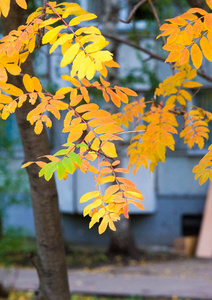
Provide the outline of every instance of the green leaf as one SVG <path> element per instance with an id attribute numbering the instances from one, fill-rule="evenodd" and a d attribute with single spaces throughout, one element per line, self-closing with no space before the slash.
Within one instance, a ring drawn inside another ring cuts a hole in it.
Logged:
<path id="1" fill-rule="evenodd" d="M 81 166 L 81 160 L 79 156 L 75 153 L 74 152 L 70 152 L 68 155 L 68 156 L 73 162 L 79 166 Z"/>
<path id="2" fill-rule="evenodd" d="M 65 155 L 66 155 L 69 150 L 70 149 L 62 149 L 60 150 L 54 154 L 54 156 Z"/>
<path id="3" fill-rule="evenodd" d="M 44 178 L 48 181 L 50 180 L 54 172 L 57 168 L 57 166 L 58 162 L 51 162 L 47 164 L 40 170 L 39 174 L 39 178 L 40 177 L 44 175 Z"/>
<path id="4" fill-rule="evenodd" d="M 76 146 L 78 149 L 79 147 L 86 148 L 87 151 L 89 149 L 88 145 L 84 143 L 81 143 Z"/>
<path id="5" fill-rule="evenodd" d="M 73 161 L 69 158 L 67 157 L 65 157 L 62 161 L 62 163 L 65 168 L 68 172 L 69 173 L 73 174 L 75 168 L 74 165 Z"/>
<path id="6" fill-rule="evenodd" d="M 60 180 L 64 178 L 65 174 L 65 168 L 62 163 L 61 161 L 60 161 L 57 166 L 57 175 Z"/>

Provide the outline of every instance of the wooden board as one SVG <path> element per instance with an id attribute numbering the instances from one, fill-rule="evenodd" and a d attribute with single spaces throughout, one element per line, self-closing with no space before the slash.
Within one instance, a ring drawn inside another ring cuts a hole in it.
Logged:
<path id="1" fill-rule="evenodd" d="M 190 257 L 194 256 L 197 243 L 197 237 L 195 236 L 188 236 L 184 237 L 178 238 L 174 240 L 174 248 L 176 253 L 183 255 L 187 257 Z"/>
<path id="2" fill-rule="evenodd" d="M 212 183 L 210 183 L 209 186 L 205 204 L 204 213 L 202 222 L 199 236 L 196 251 L 195 256 L 199 258 L 211 258 L 212 256 Z"/>

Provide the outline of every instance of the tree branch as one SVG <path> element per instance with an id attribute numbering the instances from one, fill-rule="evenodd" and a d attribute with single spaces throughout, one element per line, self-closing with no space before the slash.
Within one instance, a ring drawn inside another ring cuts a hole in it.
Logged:
<path id="1" fill-rule="evenodd" d="M 130 23 L 134 15 L 139 7 L 148 2 L 148 0 L 142 0 L 135 5 L 130 13 L 130 14 L 127 20 L 125 21 L 119 18 L 117 19 L 120 21 L 127 24 Z"/>
<path id="2" fill-rule="evenodd" d="M 165 58 L 162 57 L 144 48 L 139 45 L 133 43 L 127 40 L 120 38 L 119 37 L 104 33 L 101 33 L 107 38 L 112 39 L 120 43 L 122 43 L 130 46 L 143 52 L 147 54 L 152 58 L 156 59 L 160 61 L 165 62 Z"/>
<path id="3" fill-rule="evenodd" d="M 111 35 L 104 33 L 102 34 L 107 38 L 112 39 L 120 43 L 122 43 L 130 46 L 149 55 L 151 57 L 149 58 L 155 59 L 157 60 L 165 63 L 165 58 L 162 57 L 144 48 L 139 45 L 137 45 L 127 40 L 120 38 L 116 36 Z M 212 82 L 212 77 L 204 72 L 200 71 L 197 71 L 197 74 L 201 77 L 205 79 L 210 82 Z"/>

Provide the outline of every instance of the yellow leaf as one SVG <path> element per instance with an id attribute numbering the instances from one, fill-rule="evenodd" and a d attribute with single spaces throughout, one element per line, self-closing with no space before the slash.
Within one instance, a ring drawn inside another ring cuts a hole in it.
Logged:
<path id="1" fill-rule="evenodd" d="M 89 67 L 90 68 L 87 68 L 86 72 L 86 76 L 88 80 L 94 79 L 92 78 L 94 77 L 96 70 L 95 65 L 93 61 L 92 61 Z"/>
<path id="2" fill-rule="evenodd" d="M 54 42 L 49 52 L 50 54 L 60 45 L 62 45 L 68 41 L 72 41 L 74 36 L 73 34 L 69 34 L 65 33 L 60 37 L 58 38 L 56 42 Z"/>
<path id="3" fill-rule="evenodd" d="M 71 87 L 62 87 L 64 88 L 60 88 L 56 93 L 56 95 L 59 94 L 66 94 L 72 91 L 73 88 Z"/>
<path id="4" fill-rule="evenodd" d="M 1 6 L 2 13 L 5 18 L 7 17 L 10 9 L 10 1 L 2 1 Z"/>
<path id="5" fill-rule="evenodd" d="M 212 0 L 206 0 L 207 5 L 211 8 L 209 9 L 212 9 Z"/>
<path id="6" fill-rule="evenodd" d="M 23 83 L 25 87 L 25 89 L 29 92 L 33 92 L 34 90 L 34 86 L 33 82 L 31 78 L 28 74 L 25 74 L 23 77 Z"/>
<path id="7" fill-rule="evenodd" d="M 212 26 L 212 14 L 207 14 L 204 18 L 204 23 L 205 25 L 208 30 L 211 30 Z"/>
<path id="8" fill-rule="evenodd" d="M 80 65 L 78 75 L 79 80 L 82 80 L 86 75 L 87 68 L 88 70 L 90 66 L 92 62 L 92 61 L 89 56 L 87 56 L 82 64 Z"/>
<path id="9" fill-rule="evenodd" d="M 36 35 L 29 41 L 28 46 L 29 53 L 32 53 L 34 51 L 36 44 Z"/>
<path id="10" fill-rule="evenodd" d="M 21 69 L 18 65 L 14 64 L 6 64 L 5 66 L 7 70 L 10 74 L 15 75 L 15 76 L 20 74 L 21 70 Z"/>
<path id="11" fill-rule="evenodd" d="M 74 77 L 78 71 L 85 59 L 85 53 L 86 52 L 82 51 L 80 52 L 79 53 L 74 60 L 72 67 L 71 73 L 71 77 Z"/>
<path id="12" fill-rule="evenodd" d="M 100 225 L 99 226 L 98 231 L 99 229 L 99 234 L 100 234 L 104 233 L 107 228 L 110 218 L 109 215 L 105 215 L 107 216 L 104 216 L 102 221 Z"/>
<path id="13" fill-rule="evenodd" d="M 34 86 L 35 91 L 40 92 L 42 91 L 42 87 L 38 78 L 36 77 L 32 77 L 32 81 Z"/>
<path id="14" fill-rule="evenodd" d="M 68 142 L 71 143 L 69 142 L 74 142 L 79 139 L 82 135 L 84 130 L 86 130 L 87 127 L 86 124 L 83 123 L 84 124 L 80 123 L 82 124 L 79 124 L 72 129 L 68 137 Z"/>
<path id="15" fill-rule="evenodd" d="M 98 199 L 92 203 L 88 205 L 84 208 L 83 215 L 84 217 L 89 214 L 91 210 L 98 207 L 102 204 L 102 200 L 100 199 Z"/>
<path id="16" fill-rule="evenodd" d="M 42 132 L 43 128 L 43 124 L 41 120 L 38 120 L 35 125 L 35 126 L 34 130 L 37 135 L 38 135 Z"/>
<path id="17" fill-rule="evenodd" d="M 116 228 L 112 220 L 110 218 L 109 223 L 109 228 L 114 231 L 116 231 Z"/>
<path id="18" fill-rule="evenodd" d="M 96 60 L 99 60 L 101 62 L 111 61 L 112 59 L 112 55 L 114 55 L 110 52 L 106 50 L 105 51 L 101 51 L 90 54 L 90 56 Z"/>
<path id="19" fill-rule="evenodd" d="M 97 197 L 100 196 L 100 191 L 92 191 L 94 192 L 89 192 L 83 195 L 80 199 L 80 203 L 82 203 L 87 202 L 87 201 Z"/>
<path id="20" fill-rule="evenodd" d="M 67 8 L 66 9 L 62 16 L 63 19 L 67 18 L 69 15 L 73 15 L 74 14 L 82 8 L 78 5 L 79 4 L 73 3 L 68 4 L 71 5 Z"/>
<path id="21" fill-rule="evenodd" d="M 3 94 L 0 94 L 0 103 L 6 104 L 10 103 L 13 99 L 7 95 Z"/>
<path id="22" fill-rule="evenodd" d="M 50 103 L 51 104 L 55 106 L 58 110 L 64 110 L 68 108 L 68 104 L 62 101 L 56 100 L 51 100 Z"/>
<path id="23" fill-rule="evenodd" d="M 71 63 L 77 54 L 79 50 L 80 46 L 80 44 L 78 43 L 76 43 L 73 45 L 64 53 L 63 58 L 60 65 L 61 67 L 65 67 L 67 65 Z"/>
<path id="24" fill-rule="evenodd" d="M 115 181 L 115 177 L 113 176 L 108 176 L 101 178 L 99 182 L 96 183 L 102 184 L 110 182 L 114 182 Z"/>
<path id="25" fill-rule="evenodd" d="M 114 194 L 119 190 L 119 186 L 117 185 L 113 185 L 109 187 L 105 190 L 104 197 L 104 199 L 107 200 L 110 196 Z"/>
<path id="26" fill-rule="evenodd" d="M 44 21 L 39 25 L 39 29 L 40 29 L 49 25 L 51 25 L 59 21 L 61 19 L 59 17 L 57 18 L 58 17 L 54 18 L 52 17 Z"/>
<path id="27" fill-rule="evenodd" d="M 23 93 L 23 91 L 19 88 L 11 84 L 8 84 L 9 90 L 8 88 L 7 93 L 13 96 L 21 96 Z"/>
<path id="28" fill-rule="evenodd" d="M 202 86 L 203 85 L 197 82 L 191 81 L 187 81 L 183 83 L 182 86 L 186 88 L 193 88 Z"/>
<path id="29" fill-rule="evenodd" d="M 19 97 L 18 107 L 21 107 L 23 104 L 27 99 L 27 95 L 25 94 L 23 94 L 20 96 Z"/>
<path id="30" fill-rule="evenodd" d="M 65 25 L 61 25 L 59 26 L 58 26 L 50 30 L 43 36 L 42 43 L 45 44 L 46 44 L 52 41 L 58 34 L 61 30 L 66 28 L 66 26 Z"/>
<path id="31" fill-rule="evenodd" d="M 98 51 L 99 51 L 108 45 L 109 43 L 110 42 L 106 41 L 102 40 L 104 41 L 99 41 L 95 43 L 93 43 L 85 47 L 85 51 L 88 53 L 92 53 Z"/>
<path id="32" fill-rule="evenodd" d="M 191 50 L 191 59 L 196 69 L 199 69 L 202 64 L 202 60 L 203 56 L 201 51 L 199 47 L 195 42 L 192 46 L 190 52 Z"/>
<path id="33" fill-rule="evenodd" d="M 21 166 L 21 168 L 25 168 L 32 164 L 33 163 L 35 162 L 32 161 L 30 161 L 26 163 Z"/>
<path id="34" fill-rule="evenodd" d="M 98 17 L 94 14 L 89 13 L 87 14 L 83 14 L 85 15 L 78 16 L 74 18 L 69 22 L 69 26 L 73 26 L 77 25 L 81 22 L 84 21 L 88 21 L 96 18 Z"/>
<path id="35" fill-rule="evenodd" d="M 27 9 L 27 4 L 25 0 L 16 0 L 16 3 L 23 9 Z"/>
<path id="36" fill-rule="evenodd" d="M 1 116 L 2 119 L 5 120 L 9 117 L 10 113 L 9 112 L 8 106 L 4 106 L 3 109 Z"/>
<path id="37" fill-rule="evenodd" d="M 101 147 L 102 151 L 108 156 L 111 157 L 117 157 L 117 154 L 116 149 L 114 143 L 110 142 L 105 142 Z"/>

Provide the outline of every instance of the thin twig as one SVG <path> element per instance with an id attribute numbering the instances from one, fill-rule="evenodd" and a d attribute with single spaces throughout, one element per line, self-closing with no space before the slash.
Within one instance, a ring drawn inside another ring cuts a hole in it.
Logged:
<path id="1" fill-rule="evenodd" d="M 140 2 L 135 5 L 130 13 L 130 14 L 127 20 L 125 21 L 119 18 L 117 19 L 120 21 L 127 24 L 128 23 L 130 23 L 134 15 L 139 7 L 148 2 L 148 0 L 141 0 Z"/>
<path id="2" fill-rule="evenodd" d="M 161 27 L 161 23 L 157 12 L 155 7 L 152 1 L 153 0 L 148 0 L 148 2 L 152 10 L 154 16 L 157 23 L 159 29 Z M 175 73 L 175 69 L 172 63 L 169 63 L 172 71 L 173 76 Z M 166 40 L 164 36 L 162 36 L 162 40 L 164 45 L 166 44 Z M 168 55 L 168 52 L 167 53 Z"/>

